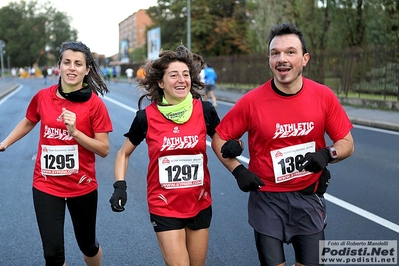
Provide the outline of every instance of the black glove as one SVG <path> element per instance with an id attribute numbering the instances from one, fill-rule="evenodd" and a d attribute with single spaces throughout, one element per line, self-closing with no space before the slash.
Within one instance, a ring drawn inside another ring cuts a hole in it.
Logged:
<path id="1" fill-rule="evenodd" d="M 232 173 L 236 179 L 238 185 L 241 190 L 245 192 L 258 190 L 261 186 L 265 186 L 264 182 L 256 175 L 245 167 L 243 165 L 239 165 L 234 169 Z"/>
<path id="2" fill-rule="evenodd" d="M 317 173 L 323 170 L 327 165 L 330 161 L 330 157 L 329 153 L 330 152 L 325 149 L 323 149 L 316 152 L 306 154 L 305 157 L 298 161 L 298 170 L 301 171 L 304 169 L 311 172 Z"/>
<path id="3" fill-rule="evenodd" d="M 241 155 L 243 150 L 242 145 L 241 147 L 240 141 L 234 140 L 230 140 L 226 142 L 225 142 L 221 148 L 222 157 L 225 158 L 234 158 Z"/>
<path id="4" fill-rule="evenodd" d="M 126 191 L 127 187 L 126 182 L 125 180 L 119 180 L 121 181 L 117 181 L 113 184 L 114 190 L 114 192 L 111 197 L 109 201 L 111 203 L 111 207 L 114 212 L 121 212 L 125 210 L 124 205 L 126 204 L 127 200 L 127 195 Z"/>

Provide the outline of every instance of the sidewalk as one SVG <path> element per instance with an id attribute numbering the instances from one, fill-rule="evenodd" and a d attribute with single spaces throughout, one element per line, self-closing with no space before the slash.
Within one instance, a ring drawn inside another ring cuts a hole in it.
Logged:
<path id="1" fill-rule="evenodd" d="M 361 125 L 383 129 L 395 131 L 399 131 L 399 112 L 378 110 L 374 109 L 366 108 L 359 108 L 351 106 L 343 105 L 344 108 L 353 124 Z M 224 101 L 234 103 L 241 97 L 242 97 L 243 93 L 239 92 L 219 89 L 215 89 L 215 95 L 218 101 Z M 13 80 L 2 79 L 0 82 L 0 99 L 18 87 L 20 85 L 16 82 L 11 81 Z"/>
<path id="2" fill-rule="evenodd" d="M 14 89 L 18 88 L 19 84 L 13 81 L 5 79 L 1 79 L 0 82 L 0 99 L 4 97 L 6 95 L 14 90 Z"/>

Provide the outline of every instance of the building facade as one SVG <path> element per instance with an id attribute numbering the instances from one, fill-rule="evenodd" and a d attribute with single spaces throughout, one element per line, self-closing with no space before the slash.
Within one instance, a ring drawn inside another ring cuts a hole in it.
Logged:
<path id="1" fill-rule="evenodd" d="M 153 23 L 150 17 L 149 17 L 144 9 L 139 10 L 119 23 L 119 57 L 122 63 L 130 63 L 129 54 L 135 49 L 145 46 L 146 42 L 146 34 L 147 28 L 154 24 Z"/>

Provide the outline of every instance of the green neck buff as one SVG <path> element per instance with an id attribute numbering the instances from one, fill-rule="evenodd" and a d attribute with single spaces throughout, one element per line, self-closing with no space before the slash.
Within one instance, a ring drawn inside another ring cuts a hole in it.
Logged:
<path id="1" fill-rule="evenodd" d="M 178 124 L 182 124 L 188 121 L 191 116 L 193 109 L 192 99 L 192 95 L 190 92 L 183 101 L 175 105 L 162 106 L 158 105 L 157 106 L 158 110 L 168 119 Z M 162 103 L 165 104 L 169 104 L 163 95 L 163 98 Z"/>

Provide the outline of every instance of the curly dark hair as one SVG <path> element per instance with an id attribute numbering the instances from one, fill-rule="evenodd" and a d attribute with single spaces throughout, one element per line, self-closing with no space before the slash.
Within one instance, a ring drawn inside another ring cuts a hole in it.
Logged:
<path id="1" fill-rule="evenodd" d="M 64 42 L 61 46 L 60 51 L 60 55 L 58 61 L 59 66 L 62 60 L 63 55 L 66 50 L 71 50 L 77 52 L 81 52 L 84 54 L 86 62 L 86 67 L 90 67 L 89 74 L 84 77 L 83 82 L 88 84 L 89 88 L 97 94 L 100 93 L 102 96 L 105 93 L 109 92 L 108 88 L 104 80 L 105 80 L 104 75 L 99 67 L 95 61 L 92 54 L 90 50 L 86 45 L 81 42 Z"/>
<path id="2" fill-rule="evenodd" d="M 164 91 L 159 87 L 158 82 L 162 81 L 165 71 L 172 62 L 183 62 L 188 66 L 191 79 L 191 87 L 190 91 L 194 98 L 200 99 L 201 95 L 197 90 L 203 90 L 205 85 L 200 81 L 199 76 L 202 67 L 204 63 L 204 59 L 199 55 L 191 52 L 183 45 L 176 47 L 176 51 L 168 50 L 161 50 L 157 59 L 147 61 L 142 67 L 144 68 L 145 77 L 137 79 L 139 86 L 145 89 L 146 93 L 139 98 L 138 105 L 141 110 L 141 104 L 144 98 L 156 103 L 158 105 L 162 105 L 162 99 L 164 95 Z"/>

